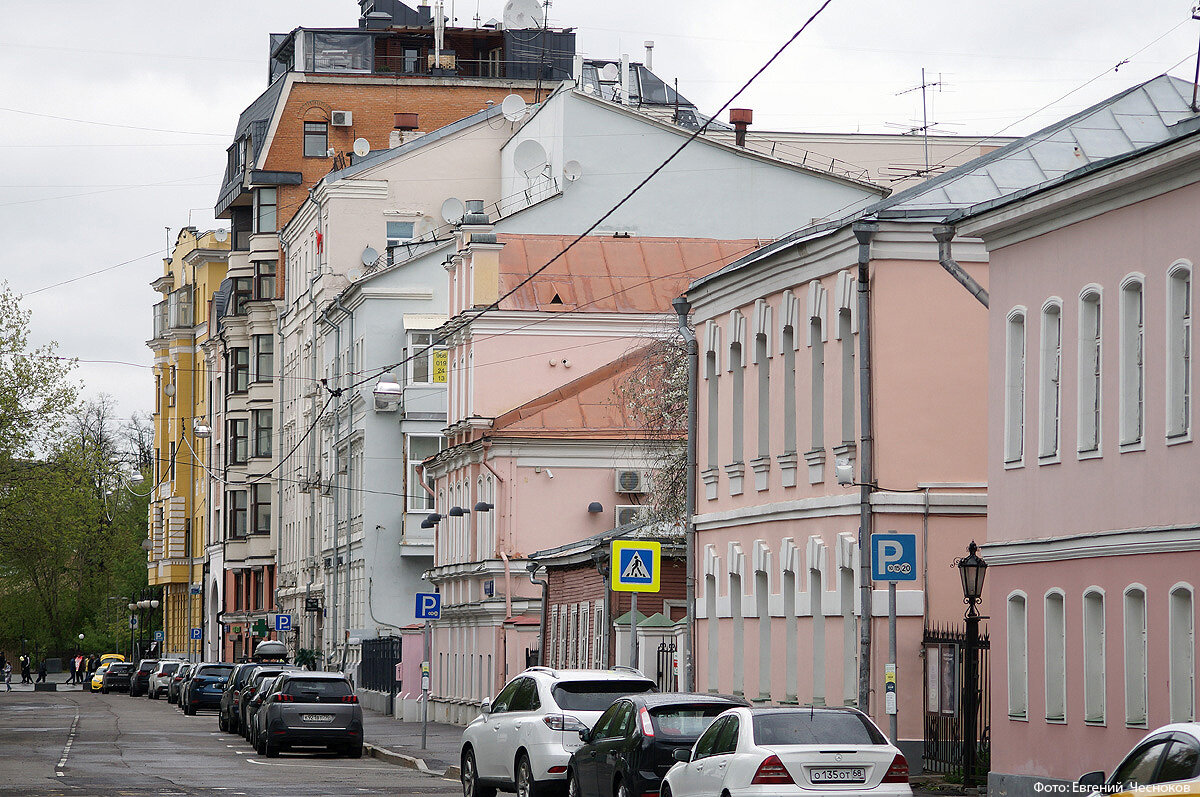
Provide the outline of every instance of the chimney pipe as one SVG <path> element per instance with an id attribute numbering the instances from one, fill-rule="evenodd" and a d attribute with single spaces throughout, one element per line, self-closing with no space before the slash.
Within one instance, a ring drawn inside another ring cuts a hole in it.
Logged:
<path id="1" fill-rule="evenodd" d="M 654 40 L 647 40 L 644 42 L 645 50 L 645 66 L 647 70 L 652 71 L 653 69 L 653 52 L 655 44 Z"/>
<path id="2" fill-rule="evenodd" d="M 753 113 L 752 109 L 736 109 L 730 109 L 730 123 L 735 127 L 735 142 L 738 147 L 744 148 L 746 144 L 747 129 L 753 121 Z"/>

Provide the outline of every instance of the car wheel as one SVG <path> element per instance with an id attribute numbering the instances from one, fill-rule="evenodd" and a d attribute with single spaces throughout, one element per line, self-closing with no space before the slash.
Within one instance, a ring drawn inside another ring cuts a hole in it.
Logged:
<path id="1" fill-rule="evenodd" d="M 352 744 L 346 751 L 347 756 L 351 758 L 358 759 L 362 758 L 364 752 L 362 743 Z"/>
<path id="2" fill-rule="evenodd" d="M 576 774 L 573 770 L 568 770 L 567 777 L 567 797 L 581 797 L 580 789 Z"/>
<path id="3" fill-rule="evenodd" d="M 497 789 L 481 785 L 478 780 L 478 772 L 476 759 L 473 750 L 469 747 L 463 752 L 460 763 L 460 775 L 464 797 L 495 797 Z"/>
<path id="4" fill-rule="evenodd" d="M 661 787 L 660 792 L 660 797 L 672 797 L 670 787 L 664 782 Z"/>
<path id="5" fill-rule="evenodd" d="M 223 713 L 219 713 L 218 718 L 218 726 L 220 731 L 224 732 L 228 732 L 228 723 Z"/>
<path id="6" fill-rule="evenodd" d="M 108 694 L 109 691 L 107 687 L 102 687 L 100 691 L 101 691 L 102 694 Z"/>
<path id="7" fill-rule="evenodd" d="M 521 755 L 517 762 L 516 771 L 516 791 L 517 797 L 540 797 L 541 792 L 538 784 L 533 775 L 532 768 L 527 755 Z"/>
<path id="8" fill-rule="evenodd" d="M 259 739 L 255 745 L 255 750 L 261 755 L 266 755 L 266 744 L 265 739 Z"/>
<path id="9" fill-rule="evenodd" d="M 618 782 L 615 792 L 616 797 L 631 797 L 626 781 L 622 780 Z"/>
<path id="10" fill-rule="evenodd" d="M 264 739 L 262 747 L 263 747 L 262 752 L 268 758 L 278 757 L 280 750 L 280 745 L 271 743 L 270 739 Z"/>

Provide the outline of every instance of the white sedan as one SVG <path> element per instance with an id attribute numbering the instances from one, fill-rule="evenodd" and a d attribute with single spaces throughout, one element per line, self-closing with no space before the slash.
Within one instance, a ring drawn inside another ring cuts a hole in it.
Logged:
<path id="1" fill-rule="evenodd" d="M 724 795 L 731 797 L 766 797 L 770 795 L 803 795 L 807 797 L 845 797 L 849 793 L 874 797 L 911 797 L 906 759 L 867 716 L 852 708 L 736 708 L 722 713 L 689 750 L 675 752 L 680 761 L 666 775 L 660 797 L 682 797 Z"/>

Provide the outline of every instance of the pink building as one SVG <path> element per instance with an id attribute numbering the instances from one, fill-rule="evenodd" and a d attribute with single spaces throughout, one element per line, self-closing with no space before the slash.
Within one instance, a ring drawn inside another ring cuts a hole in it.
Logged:
<path id="1" fill-rule="evenodd" d="M 1076 778 L 1085 771 L 1112 768 L 1150 728 L 1195 718 L 1195 588 L 1200 572 L 1200 495 L 1195 481 L 1200 455 L 1193 442 L 1193 265 L 1200 256 L 1200 139 L 1197 116 L 1174 100 L 1166 112 L 1162 92 L 1133 116 L 1115 119 L 1134 140 L 1134 152 L 1063 176 L 1023 195 L 973 208 L 957 226 L 960 233 L 984 238 L 991 255 L 989 343 L 989 536 L 983 554 L 991 566 L 985 612 L 993 616 L 992 793 L 1031 796 L 1039 780 Z M 1191 84 L 1159 78 L 1157 88 L 1190 97 Z"/>

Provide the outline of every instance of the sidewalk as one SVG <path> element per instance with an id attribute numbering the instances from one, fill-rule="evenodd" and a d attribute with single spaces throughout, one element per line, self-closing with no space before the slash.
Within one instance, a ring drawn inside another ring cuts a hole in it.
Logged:
<path id="1" fill-rule="evenodd" d="M 421 747 L 422 724 L 418 722 L 403 722 L 364 707 L 364 739 L 371 755 L 404 766 L 452 778 L 458 778 L 459 751 L 463 728 L 457 725 L 429 722 L 427 732 L 427 749 Z"/>
<path id="2" fill-rule="evenodd" d="M 47 674 L 46 683 L 56 683 L 56 691 L 83 691 L 86 684 L 70 684 L 66 683 L 70 675 L 66 673 Z M 21 684 L 19 673 L 14 673 L 14 677 L 12 683 L 12 692 L 34 692 L 34 684 Z M 4 685 L 0 682 L 0 695 L 6 692 Z M 36 681 L 36 672 L 33 677 Z"/>

